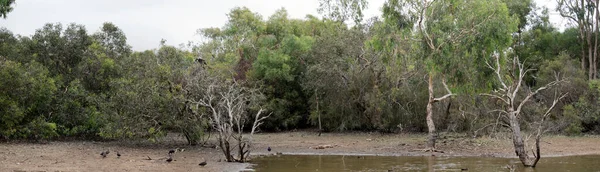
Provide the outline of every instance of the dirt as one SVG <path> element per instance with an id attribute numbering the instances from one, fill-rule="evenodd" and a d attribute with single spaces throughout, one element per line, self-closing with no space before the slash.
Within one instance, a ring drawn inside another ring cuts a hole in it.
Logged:
<path id="1" fill-rule="evenodd" d="M 187 146 L 181 137 L 173 136 L 154 143 L 123 141 L 111 142 L 71 141 L 50 142 L 45 144 L 25 143 L 0 143 L 0 171 L 216 171 L 239 171 L 247 168 L 250 164 L 220 162 L 223 156 L 219 149 L 199 146 Z M 337 133 L 325 133 L 320 137 L 314 132 L 285 132 L 254 135 L 253 155 L 258 156 L 278 154 L 363 155 L 398 156 L 432 156 L 430 152 L 421 151 L 424 147 L 426 135 L 414 134 L 401 134 Z M 436 147 L 445 153 L 432 153 L 437 156 L 516 157 L 509 138 L 492 138 L 488 137 L 472 138 L 465 136 L 449 134 L 441 134 Z M 595 136 L 577 137 L 555 136 L 548 136 L 543 138 L 542 147 L 542 157 L 574 155 L 600 154 L 600 137 Z M 185 150 L 175 154 L 171 163 L 166 162 L 168 150 L 180 148 Z M 105 158 L 101 157 L 100 152 L 110 150 L 110 154 Z M 202 167 L 197 164 L 202 162 L 204 157 L 208 164 Z M 121 157 L 116 156 L 117 151 L 121 153 Z M 267 147 L 272 147 L 271 152 L 267 151 Z"/>

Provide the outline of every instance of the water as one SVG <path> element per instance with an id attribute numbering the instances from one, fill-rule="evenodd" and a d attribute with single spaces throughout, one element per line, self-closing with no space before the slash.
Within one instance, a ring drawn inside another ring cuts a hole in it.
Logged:
<path id="1" fill-rule="evenodd" d="M 386 171 L 390 170 L 395 171 L 459 171 L 463 170 L 472 171 L 509 171 L 506 165 L 514 165 L 515 171 L 550 172 L 556 171 L 561 172 L 600 172 L 600 155 L 573 156 L 563 157 L 552 157 L 542 158 L 535 169 L 527 168 L 523 168 L 519 160 L 515 158 L 468 157 L 437 157 L 427 156 L 405 157 L 373 156 L 349 156 L 327 155 L 281 155 L 277 156 L 270 156 L 253 159 L 252 163 L 256 165 L 251 168 L 259 172 L 275 172 L 320 171 L 324 172 L 347 171 Z"/>

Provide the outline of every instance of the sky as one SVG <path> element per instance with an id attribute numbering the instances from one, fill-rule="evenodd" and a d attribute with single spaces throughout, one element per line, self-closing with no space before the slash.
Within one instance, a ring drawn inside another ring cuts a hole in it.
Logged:
<path id="1" fill-rule="evenodd" d="M 252 11 L 261 14 L 264 20 L 278 9 L 285 8 L 291 18 L 303 18 L 308 14 L 320 16 L 317 11 L 319 4 L 318 0 L 19 0 L 13 5 L 14 10 L 8 14 L 7 19 L 0 19 L 0 27 L 5 27 L 15 34 L 29 36 L 33 34 L 46 23 L 61 23 L 65 25 L 72 23 L 85 25 L 89 33 L 97 32 L 103 22 L 111 22 L 123 30 L 128 39 L 128 43 L 137 51 L 158 48 L 161 39 L 165 39 L 169 45 L 178 45 L 192 41 L 196 42 L 201 41 L 201 37 L 196 34 L 198 29 L 203 28 L 223 26 L 227 20 L 226 14 L 234 7 L 246 6 Z M 381 15 L 380 8 L 386 0 L 369 0 L 369 7 L 365 13 L 365 19 Z M 560 28 L 567 24 L 555 12 L 551 12 L 551 22 Z M 556 7 L 555 0 L 535 0 L 536 4 L 545 6 L 552 10 Z"/>

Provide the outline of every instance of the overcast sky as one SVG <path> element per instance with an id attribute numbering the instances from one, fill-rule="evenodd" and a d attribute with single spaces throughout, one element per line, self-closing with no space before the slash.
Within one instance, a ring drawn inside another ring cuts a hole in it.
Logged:
<path id="1" fill-rule="evenodd" d="M 221 27 L 227 20 L 226 14 L 233 8 L 239 6 L 245 6 L 254 12 L 258 12 L 265 20 L 278 9 L 284 7 L 292 18 L 303 18 L 308 14 L 318 15 L 316 10 L 319 4 L 317 0 L 17 0 L 13 10 L 6 19 L 0 19 L 0 27 L 6 27 L 15 34 L 25 35 L 29 36 L 46 23 L 55 23 L 59 22 L 65 25 L 69 23 L 84 24 L 90 33 L 98 31 L 102 23 L 111 22 L 123 30 L 128 38 L 128 43 L 136 50 L 152 49 L 158 47 L 160 40 L 164 38 L 171 45 L 177 45 L 191 41 L 199 41 L 200 37 L 196 35 L 196 30 L 200 28 L 215 27 Z M 381 15 L 380 8 L 386 0 L 369 0 L 369 6 L 364 19 Z M 535 0 L 537 4 L 548 6 L 553 11 L 555 4 L 555 0 Z M 565 24 L 556 13 L 551 13 L 551 20 L 556 26 Z"/>

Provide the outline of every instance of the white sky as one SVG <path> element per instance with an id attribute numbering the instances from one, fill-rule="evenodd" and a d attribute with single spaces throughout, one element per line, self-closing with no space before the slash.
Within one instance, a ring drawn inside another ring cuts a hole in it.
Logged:
<path id="1" fill-rule="evenodd" d="M 6 19 L 0 19 L 0 27 L 6 27 L 15 34 L 26 35 L 31 35 L 46 23 L 55 23 L 59 22 L 63 24 L 75 23 L 85 25 L 89 33 L 97 32 L 103 22 L 111 22 L 123 30 L 128 38 L 128 43 L 136 50 L 152 49 L 158 47 L 160 40 L 164 38 L 169 45 L 177 45 L 191 41 L 199 41 L 200 37 L 196 35 L 196 30 L 202 28 L 223 26 L 227 20 L 226 14 L 233 8 L 239 6 L 245 6 L 254 12 L 259 12 L 265 20 L 278 9 L 284 7 L 292 18 L 303 18 L 308 14 L 319 16 L 316 10 L 319 4 L 317 0 L 17 0 L 13 10 Z M 365 19 L 381 15 L 380 8 L 386 0 L 369 0 L 369 7 L 365 14 Z M 552 12 L 555 6 L 555 0 L 535 0 L 537 4 L 548 6 Z M 565 24 L 556 13 L 551 12 L 551 20 L 555 25 L 560 26 Z"/>

